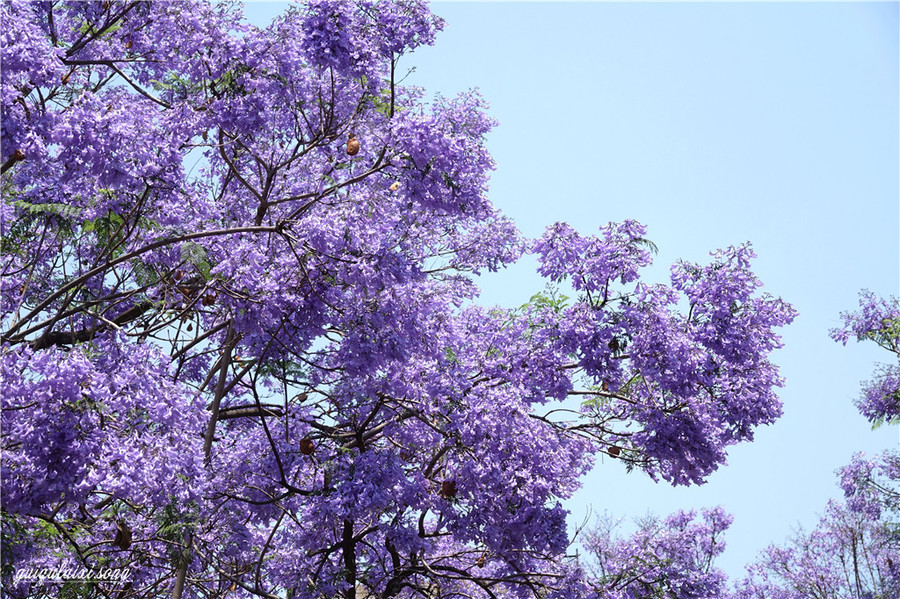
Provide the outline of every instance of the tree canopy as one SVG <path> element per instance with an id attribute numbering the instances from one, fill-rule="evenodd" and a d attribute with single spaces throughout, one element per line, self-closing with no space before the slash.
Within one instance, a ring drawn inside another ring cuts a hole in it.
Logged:
<path id="1" fill-rule="evenodd" d="M 640 222 L 609 223 L 588 236 L 563 223 L 551 224 L 539 239 L 526 239 L 488 200 L 488 178 L 493 165 L 484 140 L 494 124 L 477 92 L 426 100 L 423 90 L 401 85 L 398 59 L 433 39 L 443 23 L 420 1 L 348 2 L 324 0 L 293 6 L 263 30 L 245 24 L 238 6 L 222 2 L 4 2 L 2 10 L 2 286 L 0 290 L 0 367 L 2 371 L 3 584 L 8 596 L 202 597 L 574 597 L 596 593 L 570 551 L 562 500 L 578 489 L 580 476 L 603 454 L 676 486 L 700 483 L 725 461 L 727 446 L 752 439 L 754 428 L 779 418 L 778 370 L 767 358 L 795 313 L 787 303 L 761 292 L 748 244 L 713 252 L 708 264 L 676 263 L 668 285 L 640 281 L 654 248 Z M 522 307 L 479 306 L 477 276 L 515 262 L 524 253 L 534 254 L 549 287 Z M 51 584 L 12 579 L 17 567 L 55 565 L 62 559 L 89 569 L 130 568 L 129 583 Z M 709 511 L 704 525 L 721 531 L 728 516 Z"/>

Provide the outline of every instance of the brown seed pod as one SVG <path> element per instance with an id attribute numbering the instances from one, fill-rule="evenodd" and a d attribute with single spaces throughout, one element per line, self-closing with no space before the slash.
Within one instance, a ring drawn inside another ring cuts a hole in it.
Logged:
<path id="1" fill-rule="evenodd" d="M 304 455 L 309 455 L 313 454 L 315 448 L 314 444 L 310 438 L 304 437 L 299 443 L 300 452 Z"/>
<path id="2" fill-rule="evenodd" d="M 348 139 L 346 149 L 347 154 L 351 156 L 358 154 L 360 147 L 360 143 L 358 139 L 355 135 L 351 133 Z"/>
<path id="3" fill-rule="evenodd" d="M 457 495 L 457 486 L 455 481 L 450 480 L 446 480 L 441 483 L 440 490 L 440 495 L 445 498 L 451 498 Z"/>
<path id="4" fill-rule="evenodd" d="M 23 151 L 19 149 L 18 149 L 16 150 L 15 150 L 12 156 L 13 161 L 21 161 L 25 159 L 26 157 Z"/>
<path id="5" fill-rule="evenodd" d="M 611 446 L 607 451 L 609 455 L 613 457 L 617 457 L 620 455 L 621 451 L 619 447 L 615 446 Z"/>
<path id="6" fill-rule="evenodd" d="M 132 540 L 132 532 L 129 526 L 122 520 L 117 521 L 117 529 L 113 545 L 119 549 L 126 550 L 130 547 Z"/>
<path id="7" fill-rule="evenodd" d="M 476 560 L 475 565 L 479 568 L 480 568 L 484 567 L 485 563 L 485 557 L 486 556 L 482 555 Z"/>
<path id="8" fill-rule="evenodd" d="M 609 391 L 609 386 L 607 382 L 605 381 L 603 381 L 601 387 L 602 391 L 606 392 Z"/>

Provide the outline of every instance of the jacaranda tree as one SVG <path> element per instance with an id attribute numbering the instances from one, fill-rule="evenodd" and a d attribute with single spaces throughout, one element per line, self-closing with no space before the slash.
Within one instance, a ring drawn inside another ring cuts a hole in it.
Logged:
<path id="1" fill-rule="evenodd" d="M 631 536 L 621 537 L 616 529 L 619 522 L 606 517 L 600 520 L 587 534 L 584 544 L 588 554 L 586 576 L 596 596 L 606 599 L 666 599 L 675 597 L 682 599 L 720 599 L 730 596 L 725 572 L 713 566 L 715 559 L 726 550 L 723 535 L 732 522 L 732 517 L 721 508 L 703 509 L 701 521 L 696 521 L 696 512 L 679 511 L 662 520 L 655 517 L 647 517 L 639 520 L 637 531 Z"/>
<path id="2" fill-rule="evenodd" d="M 900 596 L 900 454 L 888 451 L 872 459 L 859 453 L 837 474 L 846 499 L 829 503 L 816 528 L 809 532 L 798 531 L 784 547 L 773 546 L 764 551 L 759 560 L 748 568 L 748 576 L 739 584 L 735 599 L 889 599 Z M 893 354 L 892 359 L 900 358 L 900 306 L 896 299 L 886 300 L 867 291 L 860 294 L 860 311 L 843 314 L 844 326 L 831 332 L 834 339 L 845 344 L 852 338 L 873 341 Z M 886 422 L 900 422 L 900 367 L 896 361 L 879 368 L 872 380 L 864 384 L 856 407 L 876 426 Z"/>
<path id="3" fill-rule="evenodd" d="M 420 89 L 400 86 L 399 58 L 433 39 L 442 24 L 421 1 L 319 1 L 290 7 L 265 30 L 246 25 L 237 6 L 224 2 L 79 1 L 2 2 L 2 347 L 2 503 L 4 592 L 10 596 L 213 597 L 574 597 L 591 591 L 567 550 L 566 513 L 561 506 L 600 452 L 675 485 L 699 483 L 725 461 L 726 449 L 780 416 L 778 372 L 766 357 L 780 342 L 773 330 L 793 319 L 791 307 L 759 292 L 748 245 L 715 252 L 709 264 L 676 263 L 668 286 L 638 281 L 653 252 L 643 226 L 632 221 L 604 226 L 592 237 L 556 223 L 539 240 L 525 240 L 486 198 L 491 161 L 484 138 L 494 125 L 477 93 L 426 101 Z M 476 275 L 505 267 L 525 252 L 534 253 L 548 282 L 576 296 L 570 301 L 551 289 L 516 309 L 480 307 Z M 16 569 L 63 563 L 92 568 L 130 567 L 130 582 L 39 584 L 15 579 Z"/>

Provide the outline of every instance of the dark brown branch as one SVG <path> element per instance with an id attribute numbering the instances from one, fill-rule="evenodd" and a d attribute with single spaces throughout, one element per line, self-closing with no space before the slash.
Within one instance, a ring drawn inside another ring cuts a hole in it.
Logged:
<path id="1" fill-rule="evenodd" d="M 232 327 L 229 327 L 226 337 L 221 360 L 219 365 L 220 371 L 211 408 L 210 420 L 206 432 L 204 442 L 204 453 L 206 460 L 210 459 L 216 424 L 219 418 L 219 405 L 224 394 L 224 389 L 227 379 L 228 371 L 232 358 L 231 352 L 239 340 Z"/>
<path id="2" fill-rule="evenodd" d="M 346 574 L 345 579 L 349 586 L 344 594 L 345 599 L 355 599 L 356 595 L 356 582 L 357 574 L 356 553 L 355 549 L 357 540 L 353 534 L 353 522 L 346 518 L 343 525 L 343 532 L 341 545 L 343 561 Z"/>
<path id="3" fill-rule="evenodd" d="M 276 406 L 269 404 L 265 404 L 261 407 L 254 405 L 247 405 L 222 408 L 219 413 L 218 420 L 224 420 L 245 417 L 263 417 L 268 416 L 275 417 L 279 417 L 283 416 L 283 411 L 280 406 Z"/>
<path id="4" fill-rule="evenodd" d="M 109 329 L 109 324 L 98 325 L 98 326 L 73 332 L 67 331 L 49 331 L 30 344 L 33 350 L 39 350 L 58 345 L 73 345 L 91 340 L 99 333 Z M 125 324 L 138 318 L 153 307 L 153 302 L 146 301 L 133 306 L 109 322 L 117 326 Z"/>
<path id="5" fill-rule="evenodd" d="M 20 321 L 14 325 L 2 336 L 2 340 L 14 343 L 23 341 L 24 337 L 43 327 L 29 329 L 14 338 L 12 334 L 28 321 L 42 311 L 68 291 L 86 282 L 92 278 L 119 264 L 130 260 L 145 253 L 165 246 L 201 238 L 219 236 L 245 232 L 252 233 L 280 232 L 281 226 L 249 226 L 198 232 L 172 237 L 168 237 L 149 244 L 92 269 L 84 274 L 70 281 L 51 294 Z"/>
<path id="6" fill-rule="evenodd" d="M 4 173 L 8 170 L 16 163 L 25 159 L 25 154 L 21 150 L 17 149 L 13 153 L 3 164 L 0 168 L 0 174 Z"/>

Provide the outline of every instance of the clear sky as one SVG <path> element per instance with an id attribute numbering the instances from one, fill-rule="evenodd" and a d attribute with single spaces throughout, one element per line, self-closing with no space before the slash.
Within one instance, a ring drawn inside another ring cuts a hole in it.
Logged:
<path id="1" fill-rule="evenodd" d="M 574 524 L 583 520 L 588 511 L 626 517 L 720 504 L 736 518 L 727 535 L 728 550 L 718 564 L 734 577 L 768 544 L 783 541 L 797 525 L 812 526 L 829 498 L 841 495 L 833 473 L 856 451 L 875 452 L 899 446 L 896 426 L 873 431 L 852 405 L 861 383 L 888 354 L 863 344 L 841 347 L 827 337 L 842 311 L 855 308 L 860 288 L 896 296 L 900 279 L 900 140 L 898 3 L 437 3 L 431 8 L 448 22 L 433 48 L 419 49 L 400 66 L 415 69 L 405 82 L 447 95 L 478 87 L 500 124 L 487 143 L 499 167 L 492 178 L 491 200 L 532 237 L 557 220 L 568 222 L 585 234 L 608 222 L 632 218 L 643 222 L 660 251 L 646 278 L 666 282 L 669 267 L 678 257 L 701 262 L 714 249 L 751 240 L 759 257 L 754 266 L 767 291 L 792 302 L 800 316 L 783 332 L 785 347 L 773 356 L 788 381 L 781 394 L 786 414 L 777 424 L 759 430 L 755 442 L 732 448 L 728 464 L 700 487 L 674 489 L 625 470 L 613 460 L 598 464 L 577 496 L 567 503 Z M 544 286 L 527 258 L 510 270 L 483 279 L 483 302 L 518 306 Z M 252 23 L 264 24 L 285 5 L 252 2 L 245 10 Z"/>

